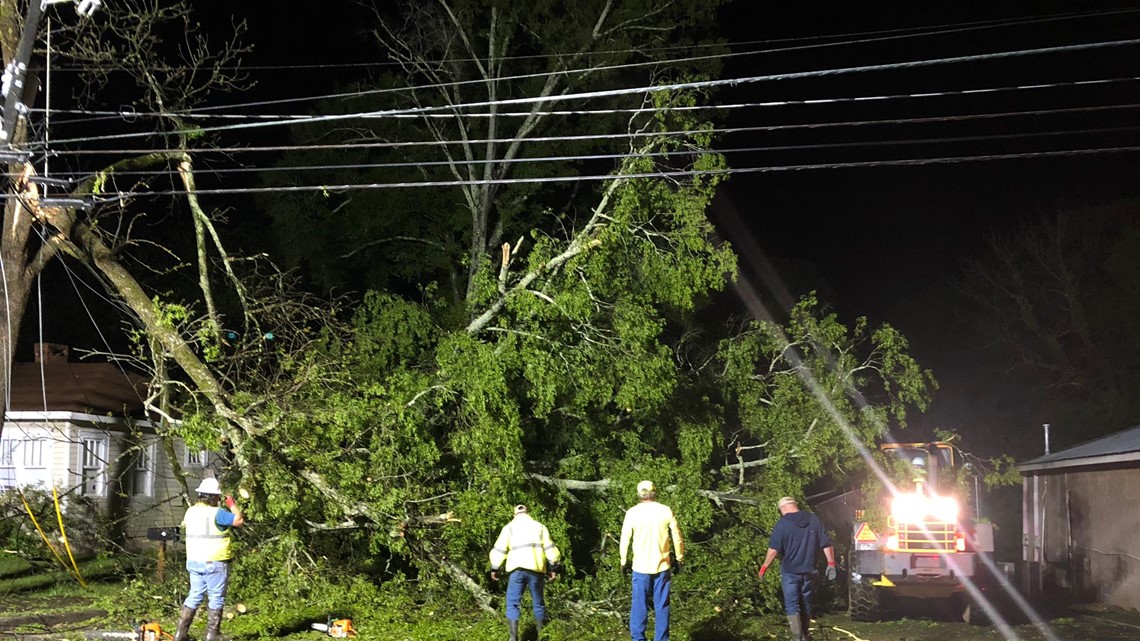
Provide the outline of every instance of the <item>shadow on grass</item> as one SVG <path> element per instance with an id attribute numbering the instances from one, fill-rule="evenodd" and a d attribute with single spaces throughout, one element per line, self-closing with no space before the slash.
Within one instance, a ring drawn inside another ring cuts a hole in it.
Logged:
<path id="1" fill-rule="evenodd" d="M 73 576 L 58 566 L 46 570 L 33 573 L 18 573 L 17 575 L 0 578 L 0 596 L 9 595 L 39 590 L 59 584 L 78 583 Z M 96 558 L 78 562 L 79 570 L 81 575 L 87 583 L 103 582 L 109 580 L 117 580 L 121 578 L 121 569 L 112 559 L 104 558 Z"/>
<path id="2" fill-rule="evenodd" d="M 743 629 L 741 621 L 730 621 L 722 617 L 718 617 L 700 622 L 691 629 L 689 637 L 690 641 L 759 641 L 762 637 Z"/>

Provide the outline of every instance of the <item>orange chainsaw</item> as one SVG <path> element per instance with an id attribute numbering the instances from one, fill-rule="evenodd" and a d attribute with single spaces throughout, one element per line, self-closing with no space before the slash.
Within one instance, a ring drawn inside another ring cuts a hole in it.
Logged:
<path id="1" fill-rule="evenodd" d="M 173 635 L 163 630 L 158 622 L 141 623 L 137 629 L 137 641 L 163 641 L 163 639 L 173 640 Z"/>
<path id="2" fill-rule="evenodd" d="M 311 624 L 312 629 L 324 632 L 330 637 L 337 638 L 349 638 L 356 637 L 357 633 L 352 626 L 352 619 L 335 619 L 329 618 L 327 623 L 315 623 Z"/>

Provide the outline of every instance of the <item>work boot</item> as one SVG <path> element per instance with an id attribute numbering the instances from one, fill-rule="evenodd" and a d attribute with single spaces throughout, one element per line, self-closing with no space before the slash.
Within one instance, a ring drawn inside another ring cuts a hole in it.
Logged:
<path id="1" fill-rule="evenodd" d="M 545 620 L 535 620 L 536 639 L 541 640 L 542 636 L 542 632 L 545 624 Z"/>
<path id="2" fill-rule="evenodd" d="M 801 612 L 802 635 L 803 641 L 812 641 L 813 638 L 811 632 L 811 619 L 809 614 Z"/>
<path id="3" fill-rule="evenodd" d="M 189 629 L 196 613 L 196 609 L 183 606 L 178 620 L 176 632 L 174 636 L 174 641 L 189 641 Z"/>
<path id="4" fill-rule="evenodd" d="M 802 621 L 798 613 L 793 615 L 787 615 L 787 619 L 791 630 L 791 635 L 792 641 L 804 641 L 805 637 L 804 636 Z"/>
<path id="5" fill-rule="evenodd" d="M 518 631 L 519 623 L 516 619 L 515 621 L 508 621 L 509 625 L 509 641 L 518 641 Z"/>
<path id="6" fill-rule="evenodd" d="M 219 609 L 208 609 L 206 633 L 203 641 L 223 641 L 220 629 L 222 620 L 223 610 Z"/>

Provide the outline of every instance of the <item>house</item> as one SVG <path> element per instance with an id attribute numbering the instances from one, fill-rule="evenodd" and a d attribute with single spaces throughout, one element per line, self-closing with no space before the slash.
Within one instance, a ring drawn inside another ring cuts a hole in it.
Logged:
<path id="1" fill-rule="evenodd" d="M 10 403 L 0 435 L 0 490 L 16 487 L 56 488 L 68 509 L 88 509 L 109 529 L 100 533 L 132 546 L 142 545 L 147 527 L 174 525 L 182 519 L 184 493 L 175 476 L 169 456 L 151 421 L 146 419 L 143 409 L 147 381 L 110 363 L 71 362 L 67 346 L 45 345 L 43 360 L 37 345 L 35 363 L 14 363 L 11 372 Z M 210 471 L 211 454 L 187 448 L 179 439 L 172 443 L 174 458 L 191 484 Z"/>
<path id="2" fill-rule="evenodd" d="M 1126 608 L 1140 608 L 1140 444 L 1140 426 L 1132 428 L 1017 465 L 1023 480 L 1023 558 L 1025 562 L 1024 587 L 1032 593 L 1061 592 L 1079 600 L 1094 600 Z"/>

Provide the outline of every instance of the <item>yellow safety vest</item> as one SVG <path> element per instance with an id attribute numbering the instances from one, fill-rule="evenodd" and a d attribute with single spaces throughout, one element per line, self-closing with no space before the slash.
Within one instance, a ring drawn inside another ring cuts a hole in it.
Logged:
<path id="1" fill-rule="evenodd" d="M 232 528 L 219 528 L 216 523 L 216 515 L 221 508 L 198 502 L 187 510 L 182 523 L 182 527 L 186 543 L 187 560 L 200 562 L 215 561 L 227 561 L 231 559 L 231 536 Z"/>
<path id="2" fill-rule="evenodd" d="M 670 568 L 670 534 L 675 546 L 675 554 L 678 561 L 683 560 L 684 552 L 682 537 L 674 514 L 668 506 L 652 501 L 645 501 L 627 510 L 623 523 L 620 541 L 620 560 L 623 567 L 626 563 L 627 553 L 632 542 L 633 553 L 632 570 L 642 574 L 657 574 Z"/>
<path id="3" fill-rule="evenodd" d="M 503 527 L 489 555 L 491 568 L 497 570 L 506 562 L 505 570 L 509 572 L 518 569 L 545 572 L 547 562 L 556 563 L 560 557 L 560 552 L 554 544 L 546 527 L 526 514 L 519 514 L 509 523 Z"/>

